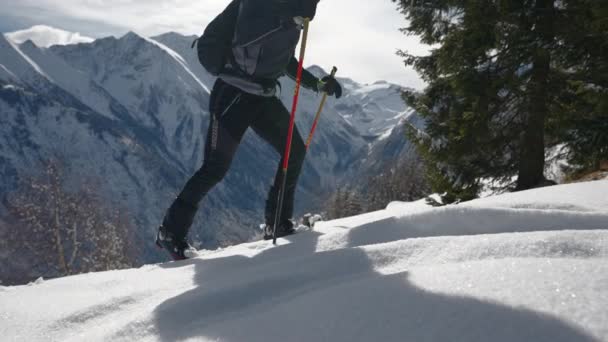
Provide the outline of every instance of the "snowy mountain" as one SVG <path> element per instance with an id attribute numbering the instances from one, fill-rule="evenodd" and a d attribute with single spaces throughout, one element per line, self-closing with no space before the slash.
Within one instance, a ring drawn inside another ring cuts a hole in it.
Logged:
<path id="1" fill-rule="evenodd" d="M 0 35 L 0 119 L 0 176 L 4 180 L 0 185 L 0 193 L 10 193 L 17 188 L 18 180 L 41 169 L 42 161 L 52 157 L 63 160 L 71 183 L 78 184 L 94 177 L 101 186 L 99 190 L 111 204 L 128 207 L 140 234 L 148 243 L 146 251 L 148 260 L 158 260 L 159 256 L 151 247 L 151 236 L 156 229 L 167 207 L 188 178 L 201 165 L 203 145 L 207 128 L 209 92 L 215 79 L 200 66 L 190 45 L 193 38 L 171 33 L 148 39 L 132 32 L 120 38 L 109 37 L 86 43 L 40 48 L 30 41 L 17 44 Z M 402 119 L 413 116 L 400 99 L 399 87 L 380 82 L 374 85 L 362 85 L 344 77 L 345 95 L 341 100 L 330 99 L 323 114 L 302 175 L 298 192 L 297 209 L 299 213 L 319 209 L 328 194 L 354 170 L 360 170 L 363 157 Z M 206 198 L 191 236 L 204 247 L 210 248 L 249 240 L 255 236 L 257 224 L 261 222 L 263 203 L 275 171 L 279 156 L 252 133 L 248 133 L 240 147 L 230 172 L 224 181 Z M 297 121 L 301 134 L 306 136 L 320 100 L 319 95 L 303 90 Z M 281 98 L 290 106 L 294 82 L 284 77 Z M 310 67 L 315 74 L 325 74 L 320 67 Z"/>
<path id="2" fill-rule="evenodd" d="M 6 34 L 7 37 L 14 42 L 20 44 L 28 40 L 32 40 L 37 46 L 44 47 L 49 47 L 53 45 L 65 45 L 83 43 L 89 43 L 95 40 L 91 38 L 84 36 L 76 32 L 71 32 L 44 25 L 36 25 L 30 28 L 13 32 Z"/>
<path id="3" fill-rule="evenodd" d="M 313 231 L 303 231 L 280 242 L 278 247 L 264 241 L 240 245 L 213 252 L 202 252 L 200 257 L 187 261 L 145 266 L 139 269 L 88 274 L 47 281 L 40 280 L 26 286 L 0 287 L 0 332 L 5 340 L 118 341 L 401 341 L 510 342 L 514 341 L 591 342 L 608 341 L 608 198 L 608 180 L 545 188 L 487 198 L 440 208 L 427 207 L 423 202 L 393 203 L 385 210 L 334 221 L 317 223 Z"/>

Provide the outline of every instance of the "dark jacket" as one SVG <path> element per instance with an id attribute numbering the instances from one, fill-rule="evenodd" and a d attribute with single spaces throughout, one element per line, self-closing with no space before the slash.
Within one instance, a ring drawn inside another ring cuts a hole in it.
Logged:
<path id="1" fill-rule="evenodd" d="M 280 0 L 241 0 L 232 45 L 232 57 L 225 70 L 220 76 L 224 81 L 249 93 L 264 96 L 274 96 L 278 77 L 286 74 L 295 80 L 297 72 L 298 62 L 294 56 L 300 36 L 300 30 L 291 17 L 279 12 L 272 2 Z M 303 86 L 316 91 L 317 78 L 305 70 L 302 82 Z"/>

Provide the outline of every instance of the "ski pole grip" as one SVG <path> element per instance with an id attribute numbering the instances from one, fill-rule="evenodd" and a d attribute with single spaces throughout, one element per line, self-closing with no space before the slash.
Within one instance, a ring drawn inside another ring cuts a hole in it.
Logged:
<path id="1" fill-rule="evenodd" d="M 332 69 L 331 74 L 332 77 L 336 77 L 335 76 L 337 72 L 337 68 L 335 65 Z"/>

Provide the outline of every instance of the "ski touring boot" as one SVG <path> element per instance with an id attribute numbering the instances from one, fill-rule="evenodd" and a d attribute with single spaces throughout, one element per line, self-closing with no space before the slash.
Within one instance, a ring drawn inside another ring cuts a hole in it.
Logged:
<path id="1" fill-rule="evenodd" d="M 164 249 L 168 251 L 171 257 L 175 261 L 184 260 L 192 258 L 197 256 L 197 252 L 195 248 L 190 245 L 185 238 L 181 239 L 176 238 L 172 233 L 168 231 L 162 226 L 161 226 L 158 231 L 156 238 L 156 244 L 160 249 Z"/>
<path id="2" fill-rule="evenodd" d="M 294 227 L 294 223 L 290 220 L 284 220 L 279 226 L 277 232 L 277 238 L 287 236 L 296 233 L 296 229 Z M 260 226 L 263 228 L 264 234 L 264 240 L 273 240 L 273 226 L 269 224 L 264 224 Z"/>
<path id="3" fill-rule="evenodd" d="M 323 221 L 323 217 L 319 214 L 314 214 L 308 213 L 304 215 L 300 221 L 301 221 L 301 225 L 306 227 L 309 229 L 313 229 L 316 222 Z"/>

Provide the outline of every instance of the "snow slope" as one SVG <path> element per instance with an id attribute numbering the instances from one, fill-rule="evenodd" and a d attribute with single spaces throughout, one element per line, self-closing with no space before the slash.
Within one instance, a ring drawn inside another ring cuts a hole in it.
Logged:
<path id="1" fill-rule="evenodd" d="M 83 340 L 144 341 L 506 341 L 608 341 L 608 197 L 608 180 L 547 188 L 483 199 L 456 206 L 429 208 L 421 202 L 391 204 L 386 210 L 329 222 L 318 223 L 316 229 L 281 240 L 277 248 L 269 242 L 249 243 L 214 252 L 203 252 L 199 258 L 183 262 L 147 266 L 137 269 L 75 276 L 16 287 L 0 287 L 0 333 L 6 341 L 36 340 L 79 341 Z"/>

